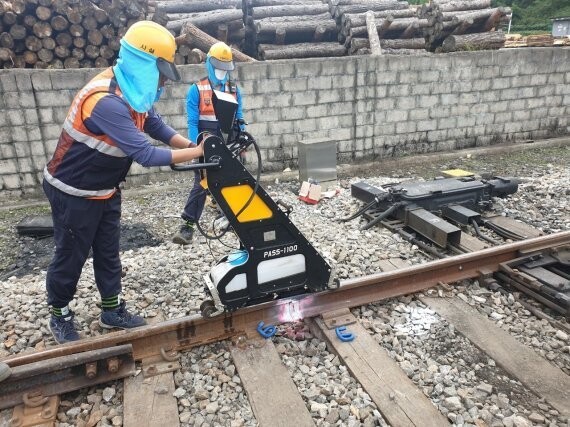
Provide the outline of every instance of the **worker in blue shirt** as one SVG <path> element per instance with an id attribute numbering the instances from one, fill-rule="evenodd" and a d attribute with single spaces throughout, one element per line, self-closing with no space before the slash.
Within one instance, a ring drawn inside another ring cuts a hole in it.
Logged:
<path id="1" fill-rule="evenodd" d="M 51 206 L 54 227 L 55 253 L 47 271 L 46 285 L 51 314 L 49 328 L 58 344 L 80 339 L 74 323 L 74 314 L 69 308 L 88 254 L 92 249 L 94 276 L 101 298 L 101 313 L 99 322 L 102 328 L 131 328 L 145 325 L 145 319 L 128 311 L 121 297 L 121 277 L 122 269 L 119 254 L 121 199 L 120 185 L 125 178 L 133 161 L 145 166 L 162 166 L 189 161 L 203 155 L 203 150 L 165 124 L 152 105 L 159 99 L 167 80 L 179 81 L 180 76 L 173 62 L 176 48 L 174 36 L 165 28 L 151 21 L 139 21 L 131 26 L 122 38 L 117 64 L 97 75 L 76 94 L 66 118 L 53 156 L 44 169 L 43 188 Z M 175 149 L 154 147 L 149 141 L 145 133 Z"/>
<path id="2" fill-rule="evenodd" d="M 221 129 L 215 115 L 212 98 L 214 90 L 230 93 L 235 97 L 238 105 L 236 115 L 236 120 L 240 125 L 241 130 L 245 132 L 245 125 L 243 119 L 242 99 L 240 90 L 231 78 L 230 71 L 234 70 L 233 55 L 230 47 L 222 42 L 217 42 L 210 47 L 205 63 L 207 75 L 189 88 L 186 100 L 186 107 L 189 139 L 194 142 L 199 142 L 200 134 L 208 133 L 223 137 Z M 174 243 L 185 245 L 190 243 L 192 239 L 196 222 L 200 219 L 206 200 L 206 191 L 200 184 L 201 176 L 199 171 L 195 171 L 194 182 L 181 217 L 185 221 L 173 238 Z"/>

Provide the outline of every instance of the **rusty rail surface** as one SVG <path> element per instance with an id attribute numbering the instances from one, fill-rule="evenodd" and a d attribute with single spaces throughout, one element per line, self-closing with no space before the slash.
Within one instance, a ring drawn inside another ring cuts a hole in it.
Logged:
<path id="1" fill-rule="evenodd" d="M 106 348 L 118 345 L 132 344 L 134 360 L 157 356 L 166 350 L 187 350 L 194 347 L 234 337 L 255 335 L 256 326 L 261 321 L 267 324 L 278 324 L 316 316 L 329 311 L 359 306 L 389 298 L 417 292 L 434 286 L 441 282 L 452 283 L 497 271 L 501 263 L 517 258 L 519 251 L 533 251 L 570 243 L 570 230 L 455 256 L 405 268 L 342 281 L 338 289 L 312 294 L 306 294 L 287 299 L 278 300 L 246 308 L 210 319 L 205 319 L 198 315 L 168 320 L 159 324 L 147 326 L 128 331 L 115 332 L 45 349 L 38 352 L 14 355 L 2 361 L 13 367 L 81 352 Z"/>
<path id="2" fill-rule="evenodd" d="M 4 381 L 0 383 L 0 410 L 24 403 L 37 392 L 41 391 L 42 401 L 49 396 L 56 395 L 130 376 L 135 373 L 135 363 L 132 357 L 132 349 L 130 345 L 122 345 L 86 352 L 78 353 L 31 363 L 13 368 L 12 374 Z M 21 424 L 13 423 L 15 427 Z"/>

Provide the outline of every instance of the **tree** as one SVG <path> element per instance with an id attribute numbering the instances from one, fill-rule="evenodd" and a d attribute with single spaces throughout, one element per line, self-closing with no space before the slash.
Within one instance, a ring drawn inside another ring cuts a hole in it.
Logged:
<path id="1" fill-rule="evenodd" d="M 493 6 L 509 6 L 513 10 L 511 32 L 524 33 L 541 33 L 550 32 L 552 27 L 551 18 L 558 17 L 570 16 L 570 3 L 566 0 L 493 0 Z"/>

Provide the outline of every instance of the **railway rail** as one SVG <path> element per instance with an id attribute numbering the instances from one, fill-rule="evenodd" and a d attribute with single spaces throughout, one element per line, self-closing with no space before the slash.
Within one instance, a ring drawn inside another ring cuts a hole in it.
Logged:
<path id="1" fill-rule="evenodd" d="M 237 344 L 232 350 L 233 359 L 242 358 L 242 370 L 253 357 L 276 357 L 270 346 L 257 349 L 248 344 L 254 342 L 260 322 L 273 325 L 311 318 L 312 329 L 346 361 L 353 364 L 350 369 L 372 396 L 383 414 L 392 425 L 439 425 L 445 418 L 430 404 L 426 406 L 419 390 L 411 382 L 385 372 L 382 381 L 401 385 L 409 397 L 395 403 L 388 390 L 378 390 L 378 372 L 368 372 L 362 365 L 354 366 L 354 362 L 371 351 L 367 346 L 377 344 L 366 341 L 367 332 L 358 333 L 357 344 L 344 345 L 334 339 L 334 329 L 338 326 L 354 323 L 355 319 L 347 309 L 398 296 L 418 292 L 442 283 L 452 283 L 466 279 L 484 278 L 499 270 L 500 266 L 519 258 L 524 254 L 570 244 L 570 232 L 566 231 L 501 245 L 445 258 L 419 265 L 410 266 L 367 276 L 341 281 L 338 289 L 261 304 L 209 319 L 205 319 L 197 315 L 167 321 L 130 331 L 115 332 L 32 353 L 15 355 L 5 360 L 13 369 L 12 377 L 0 384 L 0 409 L 17 406 L 12 419 L 13 425 L 23 426 L 40 412 L 48 412 L 52 417 L 58 394 L 118 378 L 131 376 L 135 368 L 135 362 L 142 362 L 144 376 L 168 373 L 180 368 L 177 359 L 180 352 L 202 345 L 231 338 Z M 538 394 L 545 397 L 560 413 L 570 415 L 570 383 L 567 376 L 557 377 L 557 372 L 546 366 L 543 370 L 547 385 L 535 385 L 530 377 L 522 381 Z M 257 396 L 254 390 L 263 383 L 265 388 L 273 381 L 280 383 L 272 376 L 263 381 L 264 374 L 255 370 L 258 381 L 246 380 L 251 382 L 248 392 L 250 400 L 262 400 L 268 396 Z M 251 404 L 261 425 L 276 419 L 276 415 L 264 413 L 263 405 Z M 367 355 L 378 364 L 385 365 L 389 362 L 376 352 Z M 424 420 L 413 414 L 419 406 L 424 408 Z M 310 420 L 301 416 L 299 425 L 308 425 Z M 449 317 L 457 316 L 456 312 L 449 311 Z M 300 404 L 293 398 L 292 406 Z M 472 340 L 483 339 L 474 335 Z"/>

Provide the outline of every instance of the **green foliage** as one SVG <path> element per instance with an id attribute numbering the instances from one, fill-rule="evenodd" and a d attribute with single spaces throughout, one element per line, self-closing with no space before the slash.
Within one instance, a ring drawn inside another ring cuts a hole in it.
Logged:
<path id="1" fill-rule="evenodd" d="M 570 16 L 570 2 L 567 0 L 493 0 L 493 6 L 508 6 L 512 8 L 513 13 L 511 29 L 511 33 L 550 33 L 552 28 L 551 18 L 558 17 L 565 17 Z"/>
<path id="2" fill-rule="evenodd" d="M 511 27 L 511 33 L 533 34 L 550 33 L 552 28 L 551 18 L 560 17 L 570 17 L 570 0 L 492 0 L 493 7 L 506 6 L 511 7 L 513 13 Z M 425 4 L 430 0 L 409 0 L 408 4 Z"/>

